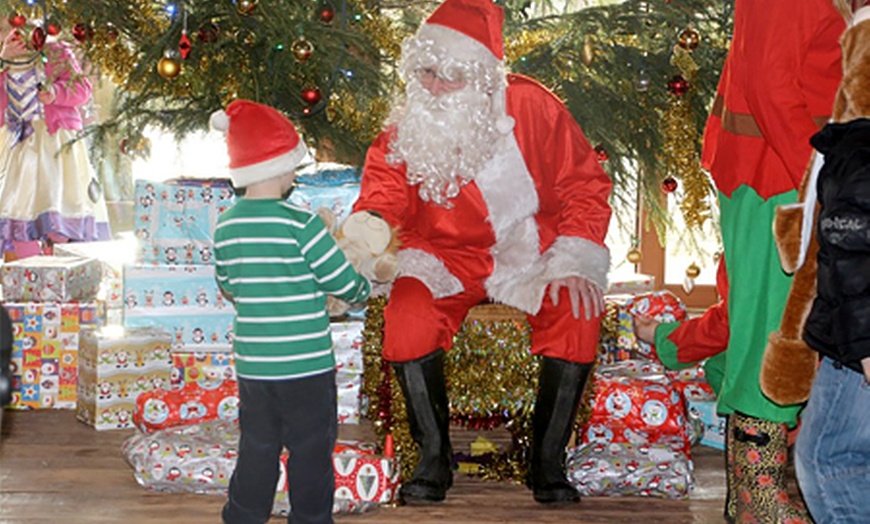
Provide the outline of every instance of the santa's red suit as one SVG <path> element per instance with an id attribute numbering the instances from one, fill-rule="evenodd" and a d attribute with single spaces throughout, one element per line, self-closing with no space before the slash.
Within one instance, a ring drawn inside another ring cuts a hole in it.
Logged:
<path id="1" fill-rule="evenodd" d="M 594 360 L 599 331 L 599 319 L 574 318 L 565 289 L 555 306 L 545 292 L 550 281 L 571 276 L 585 277 L 604 289 L 610 256 L 604 242 L 611 213 L 608 200 L 612 185 L 580 128 L 560 100 L 533 79 L 509 74 L 505 108 L 516 124 L 501 136 L 495 155 L 479 172 L 465 175 L 469 181 L 447 207 L 420 199 L 417 185 L 409 185 L 404 164 L 394 165 L 387 161 L 392 129 L 382 132 L 368 152 L 362 179 L 361 194 L 353 209 L 357 211 L 375 211 L 400 232 L 399 277 L 393 285 L 385 314 L 384 357 L 392 361 L 409 361 L 441 348 L 449 350 L 454 336 L 470 307 L 488 299 L 515 307 L 529 314 L 533 353 L 585 364 Z"/>

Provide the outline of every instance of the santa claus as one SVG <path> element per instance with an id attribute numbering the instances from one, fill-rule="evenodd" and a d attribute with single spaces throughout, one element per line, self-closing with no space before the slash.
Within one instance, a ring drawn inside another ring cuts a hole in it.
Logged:
<path id="1" fill-rule="evenodd" d="M 451 462 L 443 358 L 470 307 L 488 300 L 509 305 L 528 313 L 533 352 L 542 356 L 538 395 L 535 408 L 530 484 L 536 500 L 543 503 L 577 501 L 580 497 L 564 477 L 564 451 L 575 418 L 578 401 L 596 351 L 609 256 L 604 240 L 611 213 L 608 200 L 612 184 L 575 120 L 556 96 L 532 79 L 504 73 L 502 31 L 503 11 L 489 0 L 445 0 L 404 45 L 400 68 L 406 88 L 384 131 L 369 149 L 363 173 L 361 193 L 353 211 L 372 214 L 365 221 L 384 219 L 382 231 L 394 231 L 400 242 L 398 268 L 384 313 L 383 357 L 392 363 L 405 396 L 412 436 L 420 447 L 420 460 L 411 479 L 404 483 L 400 495 L 407 502 L 442 501 L 452 483 Z"/>

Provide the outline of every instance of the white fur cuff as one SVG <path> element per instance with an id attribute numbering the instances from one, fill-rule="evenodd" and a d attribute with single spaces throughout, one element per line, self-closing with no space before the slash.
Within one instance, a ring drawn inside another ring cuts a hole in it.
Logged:
<path id="1" fill-rule="evenodd" d="M 574 276 L 584 277 L 596 284 L 602 290 L 607 289 L 607 276 L 610 265 L 610 254 L 607 248 L 583 238 L 562 236 L 557 238 L 553 245 L 545 252 L 544 257 L 546 268 L 544 272 L 544 280 L 548 282 L 558 279 Z"/>

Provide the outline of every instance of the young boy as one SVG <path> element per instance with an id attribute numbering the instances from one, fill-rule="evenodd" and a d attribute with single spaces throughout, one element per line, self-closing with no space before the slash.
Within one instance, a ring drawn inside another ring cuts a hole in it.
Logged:
<path id="1" fill-rule="evenodd" d="M 288 477 L 291 511 L 287 522 L 332 523 L 334 476 L 331 456 L 337 434 L 335 363 L 325 297 L 328 293 L 352 304 L 367 299 L 371 285 L 351 267 L 317 215 L 288 204 L 284 198 L 294 182 L 294 171 L 307 152 L 292 124 L 275 109 L 241 99 L 211 117 L 213 127 L 225 131 L 230 161 L 230 175 L 236 187 L 245 189 L 244 197 L 219 217 L 214 236 L 217 280 L 222 290 L 236 304 L 233 347 L 239 386 L 241 435 L 237 465 L 230 482 L 228 498 L 221 515 L 226 524 L 264 523 L 269 520 L 279 474 L 279 456 L 284 446 L 289 452 Z"/>

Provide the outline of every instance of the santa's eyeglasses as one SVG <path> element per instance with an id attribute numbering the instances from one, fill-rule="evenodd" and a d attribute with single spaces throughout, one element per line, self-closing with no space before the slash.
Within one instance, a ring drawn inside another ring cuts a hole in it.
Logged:
<path id="1" fill-rule="evenodd" d="M 429 85 L 439 80 L 446 85 L 458 87 L 465 83 L 465 77 L 462 72 L 454 69 L 450 69 L 443 71 L 430 67 L 421 67 L 414 70 L 414 74 L 420 83 L 424 85 Z"/>

